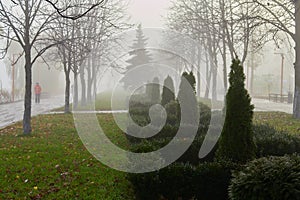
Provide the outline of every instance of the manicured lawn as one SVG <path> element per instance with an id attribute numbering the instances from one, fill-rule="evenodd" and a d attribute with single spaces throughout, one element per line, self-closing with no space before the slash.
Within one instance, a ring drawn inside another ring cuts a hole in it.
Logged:
<path id="1" fill-rule="evenodd" d="M 95 107 L 95 110 L 98 111 L 104 111 L 119 110 L 123 110 L 127 109 L 126 106 L 125 102 L 126 102 L 128 94 L 123 91 L 117 92 L 118 93 L 114 95 L 113 107 L 112 104 L 112 92 L 108 91 L 107 92 L 103 92 L 97 95 L 96 102 L 88 107 L 88 109 L 91 109 L 90 106 L 93 108 Z M 55 112 L 60 112 L 64 111 L 64 107 L 63 107 L 52 110 Z M 85 107 L 79 106 L 81 107 L 77 109 L 87 110 Z M 70 107 L 72 111 L 72 103 L 70 106 Z"/>
<path id="2" fill-rule="evenodd" d="M 0 131 L 0 199 L 106 199 L 135 199 L 131 183 L 126 178 L 126 173 L 119 172 L 111 169 L 103 165 L 89 154 L 80 140 L 74 127 L 73 119 L 72 115 L 44 115 L 42 116 L 34 117 L 32 121 L 33 129 L 32 135 L 27 137 L 21 136 L 22 130 L 21 122 L 1 130 Z M 300 120 L 293 119 L 291 115 L 277 112 L 255 112 L 254 123 L 266 123 L 280 130 L 286 131 L 292 134 L 300 134 Z M 129 147 L 125 136 L 113 121 L 112 115 L 98 115 L 102 127 L 109 138 L 116 144 L 125 149 Z"/>
<path id="3" fill-rule="evenodd" d="M 294 119 L 292 116 L 292 115 L 280 112 L 255 112 L 254 118 L 254 122 L 258 124 L 268 124 L 273 127 L 274 127 L 278 130 L 283 131 L 285 131 L 291 134 L 299 134 L 300 136 L 300 120 Z"/>
<path id="4" fill-rule="evenodd" d="M 0 199 L 85 199 L 134 199 L 132 187 L 130 183 L 126 178 L 126 174 L 108 168 L 92 157 L 82 144 L 74 128 L 72 115 L 46 115 L 33 118 L 33 131 L 32 135 L 27 137 L 21 136 L 21 123 L 11 126 L 0 131 Z M 123 134 L 113 122 L 111 115 L 99 115 L 99 121 L 104 122 L 102 126 L 109 138 L 120 146 L 125 148 L 127 145 L 127 141 Z"/>

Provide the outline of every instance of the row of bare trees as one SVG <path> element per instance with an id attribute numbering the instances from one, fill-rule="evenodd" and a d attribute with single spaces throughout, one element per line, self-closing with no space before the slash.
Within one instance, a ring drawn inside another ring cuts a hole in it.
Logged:
<path id="1" fill-rule="evenodd" d="M 212 81 L 212 98 L 216 100 L 217 75 L 219 64 L 219 60 L 222 60 L 224 77 L 223 81 L 225 93 L 228 85 L 227 80 L 227 68 L 228 56 L 229 54 L 231 59 L 239 55 L 243 64 L 246 60 L 250 50 L 250 43 L 256 44 L 255 48 L 252 48 L 251 51 L 255 51 L 259 50 L 264 42 L 268 40 L 267 35 L 262 35 L 262 37 L 256 37 L 261 30 L 263 25 L 257 20 L 245 17 L 246 16 L 250 16 L 255 10 L 254 6 L 245 2 L 231 0 L 227 1 L 223 0 L 215 1 L 209 1 L 205 0 L 197 1 L 193 0 L 187 1 L 180 0 L 174 1 L 169 18 L 169 27 L 178 31 L 188 34 L 201 44 L 201 45 L 205 50 L 197 56 L 203 57 L 207 64 L 207 72 L 206 82 L 208 83 L 205 96 L 207 97 L 209 93 L 210 84 Z"/>
<path id="2" fill-rule="evenodd" d="M 53 59 L 57 59 L 62 63 L 65 75 L 65 80 L 66 84 L 65 91 L 65 111 L 66 113 L 70 112 L 70 94 L 71 72 L 73 75 L 74 90 L 73 99 L 74 108 L 78 106 L 79 98 L 81 104 L 84 105 L 91 102 L 95 98 L 97 90 L 97 85 L 98 77 L 103 69 L 101 67 L 104 63 L 100 64 L 100 60 L 104 62 L 105 54 L 118 43 L 113 39 L 115 35 L 129 27 L 129 26 L 124 19 L 125 18 L 124 9 L 126 6 L 123 1 L 120 0 L 108 1 L 102 9 L 95 9 L 75 21 L 71 21 L 67 18 L 57 18 L 55 22 L 50 36 L 54 43 L 58 41 L 66 41 L 58 45 L 54 53 L 51 52 Z M 72 16 L 82 12 L 80 7 L 74 7 L 72 10 Z M 81 99 L 79 96 L 79 81 L 81 86 Z"/>
<path id="3" fill-rule="evenodd" d="M 101 41 L 109 37 L 116 28 L 119 28 L 117 22 L 122 19 L 122 12 L 123 8 L 118 1 L 96 0 L 55 1 L 47 0 L 4 0 L 0 2 L 0 39 L 5 40 L 5 45 L 1 50 L 3 59 L 12 43 L 17 43 L 22 49 L 22 53 L 16 61 L 17 62 L 23 57 L 25 61 L 25 91 L 23 125 L 23 130 L 24 134 L 31 134 L 31 113 L 32 79 L 32 69 L 35 63 L 39 60 L 48 61 L 45 57 L 45 53 L 56 48 L 59 56 L 63 62 L 66 78 L 67 87 L 66 92 L 66 111 L 68 111 L 69 99 L 70 71 L 74 73 L 75 92 L 78 75 L 87 71 L 89 75 L 89 80 L 88 87 L 91 87 L 91 83 L 95 76 L 97 71 L 90 73 L 92 69 L 83 66 L 84 59 L 96 48 L 102 49 Z M 82 83 L 85 76 L 81 75 Z M 74 99 L 76 104 L 79 99 Z"/>
<path id="4" fill-rule="evenodd" d="M 225 92 L 227 88 L 227 64 L 232 59 L 238 56 L 243 65 L 249 59 L 249 55 L 258 51 L 268 42 L 273 41 L 277 44 L 281 38 L 279 36 L 281 32 L 285 33 L 288 38 L 294 40 L 291 44 L 296 46 L 295 79 L 294 117 L 300 118 L 300 27 L 300 0 L 285 0 L 281 1 L 275 0 L 219 0 L 215 1 L 203 0 L 174 0 L 168 18 L 168 26 L 172 29 L 187 34 L 200 43 L 204 50 L 198 52 L 198 56 L 205 57 L 202 59 L 207 61 L 207 70 L 206 81 L 208 85 L 205 96 L 208 97 L 210 85 L 212 83 L 212 98 L 216 100 L 217 79 L 217 75 L 220 59 L 222 62 L 222 67 L 224 76 L 223 81 Z"/>

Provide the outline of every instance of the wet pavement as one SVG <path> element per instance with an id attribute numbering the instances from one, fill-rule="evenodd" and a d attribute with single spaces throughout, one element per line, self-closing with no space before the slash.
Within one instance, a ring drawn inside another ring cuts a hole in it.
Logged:
<path id="1" fill-rule="evenodd" d="M 284 112 L 290 114 L 294 113 L 293 112 L 293 104 L 282 103 L 278 103 L 267 100 L 261 99 L 254 99 L 253 97 L 252 102 L 255 106 L 255 111 L 263 111 L 267 112 L 272 111 Z"/>
<path id="2" fill-rule="evenodd" d="M 23 117 L 24 107 L 24 101 L 19 101 L 19 102 L 4 104 L 0 105 L 0 129 L 12 124 L 13 124 L 19 121 L 22 121 Z M 41 103 L 39 104 L 35 104 L 33 99 L 32 108 L 32 116 L 40 115 L 41 114 L 45 114 L 51 110 L 60 107 L 64 105 L 64 100 L 63 96 L 57 96 L 51 98 L 45 99 L 41 99 Z"/>
<path id="3" fill-rule="evenodd" d="M 22 121 L 24 109 L 24 104 L 23 100 L 18 102 L 0 105 L 0 129 L 19 121 Z M 61 107 L 64 105 L 64 100 L 63 96 L 58 96 L 47 99 L 42 99 L 40 104 L 35 104 L 33 100 L 32 109 L 32 116 L 43 114 L 59 114 L 64 112 L 51 112 L 53 109 Z M 292 114 L 293 108 L 293 104 L 282 103 L 270 102 L 269 100 L 257 99 L 252 99 L 252 102 L 255 106 L 255 111 L 263 111 L 267 112 L 272 111 L 277 111 Z M 98 114 L 117 113 L 125 113 L 128 111 L 121 110 L 119 111 L 94 111 Z"/>

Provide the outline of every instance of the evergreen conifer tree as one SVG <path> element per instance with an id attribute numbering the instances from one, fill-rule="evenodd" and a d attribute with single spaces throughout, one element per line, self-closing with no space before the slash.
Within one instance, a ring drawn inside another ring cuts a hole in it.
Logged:
<path id="1" fill-rule="evenodd" d="M 126 68 L 127 73 L 126 74 L 121 80 L 124 84 L 124 88 L 127 89 L 131 87 L 137 85 L 141 85 L 145 82 L 146 78 L 147 76 L 147 78 L 151 77 L 153 73 L 153 69 L 149 69 L 149 71 L 145 70 L 145 68 L 139 69 L 132 71 L 130 71 L 139 66 L 142 66 L 151 62 L 151 57 L 146 49 L 147 41 L 148 40 L 144 35 L 143 33 L 141 24 L 137 27 L 136 34 L 136 39 L 135 39 L 132 47 L 130 48 L 134 50 L 130 53 L 131 57 L 130 59 L 126 61 L 129 65 Z"/>
<path id="2" fill-rule="evenodd" d="M 182 120 L 185 119 L 188 121 L 181 121 L 184 123 L 189 123 L 189 119 L 195 119 L 195 108 L 197 108 L 197 102 L 195 94 L 195 87 L 192 86 L 196 84 L 195 83 L 191 77 L 189 73 L 185 72 L 182 75 L 178 94 L 177 99 L 179 102 L 179 104 L 186 108 L 185 113 L 181 113 L 181 111 L 179 107 L 178 106 L 178 110 L 177 114 L 178 114 L 177 118 Z M 192 93 L 188 91 L 193 91 L 193 93 Z M 180 98 L 181 100 L 183 102 L 180 102 Z M 190 114 L 190 118 L 189 116 Z"/>
<path id="3" fill-rule="evenodd" d="M 175 100 L 175 95 L 174 91 L 175 93 L 174 84 L 172 79 L 169 75 L 165 80 L 164 83 L 162 95 L 162 99 L 161 104 L 164 106 L 170 102 Z"/>
<path id="4" fill-rule="evenodd" d="M 192 87 L 195 93 L 196 93 L 196 79 L 192 71 L 186 76 L 188 77 L 186 77 L 188 81 Z"/>
<path id="5" fill-rule="evenodd" d="M 159 79 L 156 77 L 155 77 L 152 84 L 151 85 L 151 103 L 159 103 L 160 101 L 160 90 Z"/>
<path id="6" fill-rule="evenodd" d="M 230 73 L 229 77 L 230 87 L 226 96 L 226 116 L 224 125 L 221 137 L 219 141 L 219 146 L 217 152 L 217 158 L 220 159 L 230 160 L 235 162 L 239 162 L 243 163 L 254 158 L 255 156 L 255 149 L 256 147 L 253 138 L 252 123 L 254 106 L 251 103 L 251 99 L 248 92 L 245 88 L 245 77 L 242 66 L 239 60 L 235 59 L 232 64 Z"/>

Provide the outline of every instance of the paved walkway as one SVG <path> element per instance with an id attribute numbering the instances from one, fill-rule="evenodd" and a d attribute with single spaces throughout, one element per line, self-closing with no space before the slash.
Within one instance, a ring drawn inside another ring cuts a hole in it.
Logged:
<path id="1" fill-rule="evenodd" d="M 252 102 L 255 106 L 255 111 L 275 111 L 284 112 L 290 114 L 294 113 L 293 112 L 293 106 L 292 104 L 282 103 L 278 103 L 267 100 L 259 99 L 252 98 Z"/>
<path id="2" fill-rule="evenodd" d="M 22 121 L 23 117 L 24 108 L 24 104 L 23 100 L 18 102 L 0 105 L 0 129 L 19 121 Z M 48 112 L 53 109 L 60 107 L 64 105 L 64 97 L 62 96 L 57 96 L 47 99 L 41 99 L 41 103 L 39 104 L 32 103 L 32 116 L 35 116 L 40 114 L 44 114 Z"/>
<path id="3" fill-rule="evenodd" d="M 0 129 L 19 121 L 22 121 L 23 117 L 24 103 L 25 102 L 21 101 L 20 102 L 12 103 L 8 104 L 0 105 Z M 32 117 L 41 114 L 59 114 L 64 112 L 48 112 L 56 108 L 64 106 L 64 100 L 63 96 L 57 96 L 49 99 L 42 99 L 40 104 L 32 103 Z M 275 111 L 284 112 L 292 114 L 293 108 L 292 104 L 280 103 L 271 102 L 267 100 L 259 99 L 252 99 L 252 102 L 255 106 L 255 111 Z M 128 111 L 119 110 L 121 111 L 95 111 L 95 113 L 103 113 L 101 114 L 110 113 L 125 113 Z"/>
<path id="4" fill-rule="evenodd" d="M 128 113 L 128 110 L 114 110 L 112 111 L 75 111 L 74 113 L 74 111 L 71 113 L 84 114 L 121 114 Z M 45 113 L 50 115 L 53 114 L 64 114 L 64 112 L 62 111 L 53 111 L 55 112 L 51 112 Z"/>

